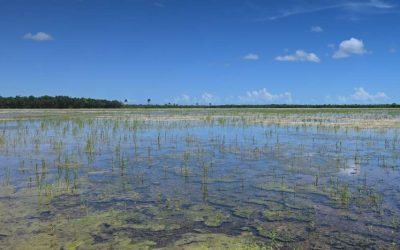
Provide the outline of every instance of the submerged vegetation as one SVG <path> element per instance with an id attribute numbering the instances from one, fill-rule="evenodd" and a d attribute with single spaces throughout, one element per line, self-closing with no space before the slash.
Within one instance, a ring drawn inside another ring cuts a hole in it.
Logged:
<path id="1" fill-rule="evenodd" d="M 349 249 L 398 249 L 400 241 L 400 109 L 244 109 L 150 109 L 90 110 L 38 110 L 20 111 L 0 110 L 0 249 L 280 249 Z"/>

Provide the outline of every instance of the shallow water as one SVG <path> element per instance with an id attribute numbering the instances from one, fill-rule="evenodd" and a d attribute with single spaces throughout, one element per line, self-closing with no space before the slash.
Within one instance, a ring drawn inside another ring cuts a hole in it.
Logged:
<path id="1" fill-rule="evenodd" d="M 398 249 L 400 242 L 400 177 L 399 167 L 400 129 L 392 126 L 377 128 L 357 126 L 330 126 L 329 122 L 342 115 L 331 112 L 318 114 L 325 119 L 317 123 L 296 125 L 295 121 L 311 119 L 316 113 L 299 115 L 295 112 L 283 122 L 267 122 L 271 114 L 261 114 L 256 111 L 243 112 L 236 116 L 229 111 L 195 110 L 174 111 L 154 110 L 139 111 L 89 112 L 84 115 L 78 111 L 63 112 L 59 111 L 6 113 L 0 123 L 0 248 L 19 249 L 135 249 L 159 248 L 194 249 L 205 247 L 234 249 L 281 248 L 360 248 Z M 363 118 L 393 120 L 399 119 L 399 112 L 384 117 L 377 111 L 346 113 L 345 117 L 361 124 Z"/>

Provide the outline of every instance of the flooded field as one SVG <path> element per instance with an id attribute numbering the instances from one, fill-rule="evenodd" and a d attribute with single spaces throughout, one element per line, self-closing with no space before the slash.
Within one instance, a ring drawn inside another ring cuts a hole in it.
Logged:
<path id="1" fill-rule="evenodd" d="M 0 110 L 0 249 L 294 249 L 398 249 L 400 245 L 400 110 L 395 109 L 140 109 L 136 110 L 18 110 Z"/>

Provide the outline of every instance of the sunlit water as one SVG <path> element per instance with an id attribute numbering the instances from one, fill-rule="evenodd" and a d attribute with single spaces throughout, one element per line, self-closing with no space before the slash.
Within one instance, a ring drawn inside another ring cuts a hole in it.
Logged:
<path id="1" fill-rule="evenodd" d="M 399 168 L 400 130 L 396 128 L 370 129 L 335 128 L 315 126 L 263 125 L 246 122 L 208 118 L 201 121 L 186 120 L 170 121 L 125 115 L 99 118 L 101 114 L 87 117 L 61 116 L 3 121 L 0 125 L 0 248 L 19 249 L 101 249 L 194 248 L 204 246 L 226 248 L 334 248 L 398 248 L 400 244 L 400 177 Z M 149 112 L 145 117 L 152 118 L 164 112 Z"/>

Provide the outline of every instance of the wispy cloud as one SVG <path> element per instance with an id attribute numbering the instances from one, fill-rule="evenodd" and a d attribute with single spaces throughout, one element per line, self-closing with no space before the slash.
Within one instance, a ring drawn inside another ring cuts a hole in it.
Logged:
<path id="1" fill-rule="evenodd" d="M 371 0 L 367 1 L 336 1 L 331 4 L 311 4 L 313 5 L 302 3 L 304 4 L 295 5 L 276 15 L 269 16 L 269 20 L 275 20 L 292 16 L 297 15 L 311 13 L 319 12 L 332 9 L 336 9 L 352 13 L 372 13 L 378 11 L 381 13 L 384 13 L 393 9 L 397 8 L 397 5 L 391 4 L 386 1 L 380 0 Z"/>
<path id="2" fill-rule="evenodd" d="M 259 55 L 258 54 L 250 53 L 246 55 L 243 57 L 243 60 L 254 60 L 252 61 L 257 60 L 259 59 Z"/>
<path id="3" fill-rule="evenodd" d="M 339 49 L 333 54 L 333 58 L 336 59 L 340 59 L 349 57 L 352 55 L 362 55 L 367 53 L 367 50 L 365 49 L 364 42 L 361 40 L 355 38 L 351 38 L 348 40 L 342 41 L 339 45 Z"/>
<path id="4" fill-rule="evenodd" d="M 300 61 L 309 62 L 320 63 L 321 61 L 319 57 L 316 54 L 312 53 L 308 53 L 303 50 L 297 50 L 294 54 L 279 56 L 275 57 L 275 60 L 278 61 L 291 61 L 289 62 Z"/>
<path id="5" fill-rule="evenodd" d="M 368 92 L 361 87 L 354 89 L 354 93 L 348 96 L 340 96 L 338 97 L 338 101 L 342 103 L 357 103 L 361 104 L 372 103 L 383 103 L 389 100 L 390 98 L 383 92 L 378 92 L 374 94 L 372 94 Z"/>
<path id="6" fill-rule="evenodd" d="M 156 1 L 152 4 L 155 4 L 153 5 L 159 8 L 165 8 L 165 4 L 163 2 L 159 1 Z"/>
<path id="7" fill-rule="evenodd" d="M 184 105 L 203 104 L 214 104 L 219 102 L 219 97 L 213 94 L 206 92 L 205 92 L 199 96 L 194 96 L 192 97 L 186 94 L 181 94 L 181 95 L 174 98 L 173 98 L 172 102 L 176 104 Z"/>
<path id="8" fill-rule="evenodd" d="M 292 8 L 292 9 L 284 11 L 277 15 L 271 16 L 270 15 L 269 20 L 275 20 L 285 18 L 296 15 L 311 13 L 322 11 L 330 9 L 338 8 L 342 5 L 332 5 L 328 6 L 310 6 L 309 8 L 305 8 L 297 6 Z"/>
<path id="9" fill-rule="evenodd" d="M 216 95 L 206 92 L 200 95 L 194 96 L 190 96 L 186 94 L 182 94 L 172 99 L 172 103 L 182 105 L 193 105 L 198 104 L 202 105 L 215 104 L 260 104 L 275 103 L 279 104 L 284 103 L 292 103 L 292 95 L 290 92 L 278 93 L 271 93 L 265 88 L 257 90 L 248 90 L 245 94 L 237 96 L 220 97 Z"/>
<path id="10" fill-rule="evenodd" d="M 273 103 L 292 103 L 292 96 L 290 92 L 287 92 L 279 94 L 274 94 L 266 90 L 266 88 L 262 88 L 262 89 L 250 91 L 247 91 L 245 95 L 241 96 L 238 97 L 238 99 L 239 103 L 250 104 L 254 104 Z"/>
<path id="11" fill-rule="evenodd" d="M 214 103 L 218 102 L 218 97 L 210 93 L 206 93 L 208 92 L 204 93 L 203 93 L 200 98 L 202 102 L 209 103 Z"/>
<path id="12" fill-rule="evenodd" d="M 31 40 L 39 42 L 48 41 L 54 40 L 52 36 L 51 35 L 44 32 L 37 32 L 36 34 L 28 33 L 26 33 L 23 37 L 24 39 Z"/>
<path id="13" fill-rule="evenodd" d="M 178 104 L 191 104 L 191 99 L 189 95 L 185 94 L 180 94 L 182 95 L 173 98 L 172 102 Z"/>
<path id="14" fill-rule="evenodd" d="M 318 26 L 312 26 L 310 29 L 310 31 L 315 33 L 319 33 L 324 31 L 322 27 Z"/>

